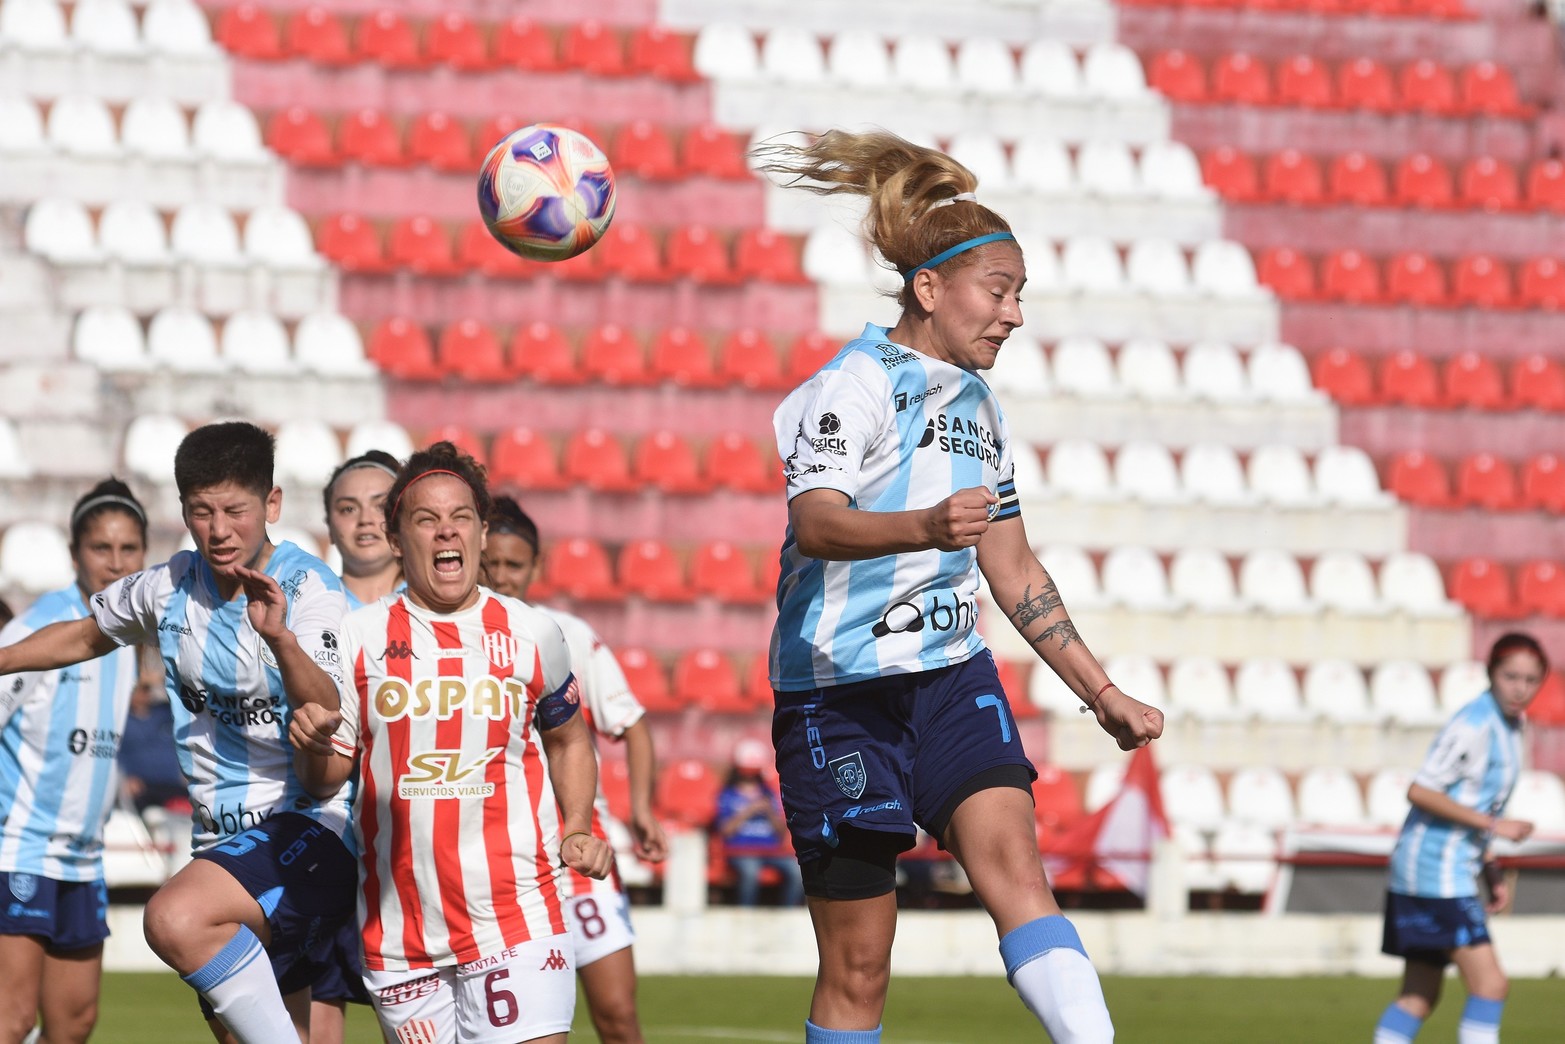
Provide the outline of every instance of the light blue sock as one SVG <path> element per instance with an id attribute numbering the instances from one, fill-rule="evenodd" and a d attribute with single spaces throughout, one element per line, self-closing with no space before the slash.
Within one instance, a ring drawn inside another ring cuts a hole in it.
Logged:
<path id="1" fill-rule="evenodd" d="M 1465 1003 L 1458 1029 L 1458 1044 L 1499 1044 L 1499 1029 L 1504 1001 L 1470 996 Z"/>
<path id="2" fill-rule="evenodd" d="M 202 995 L 212 1007 L 218 1019 L 243 1044 L 273 1044 L 296 1039 L 297 1032 L 282 999 L 269 959 L 259 940 L 248 927 L 241 925 L 230 941 L 199 970 L 181 977 Z"/>
<path id="3" fill-rule="evenodd" d="M 1057 1044 L 1107 1044 L 1113 1040 L 1114 1031 L 1097 976 L 1074 926 L 1062 915 L 1053 915 L 1033 920 L 1010 931 L 999 942 L 1008 980 Z"/>
<path id="4" fill-rule="evenodd" d="M 1410 1044 L 1420 1031 L 1423 1020 L 1411 1014 L 1394 1002 L 1385 1009 L 1376 1027 L 1373 1040 L 1374 1044 Z"/>
<path id="5" fill-rule="evenodd" d="M 806 1044 L 880 1044 L 881 1036 L 881 1026 L 871 1030 L 842 1030 L 823 1028 L 806 1019 Z"/>

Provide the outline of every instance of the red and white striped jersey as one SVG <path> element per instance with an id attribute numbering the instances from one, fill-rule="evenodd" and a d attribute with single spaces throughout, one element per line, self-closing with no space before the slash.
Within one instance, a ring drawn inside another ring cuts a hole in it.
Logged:
<path id="1" fill-rule="evenodd" d="M 361 862 L 359 911 L 366 969 L 391 971 L 467 963 L 536 937 L 565 932 L 559 885 L 560 817 L 534 717 L 541 699 L 579 700 L 567 646 L 558 626 L 536 608 L 480 587 L 477 605 L 455 614 L 438 614 L 416 607 L 404 593 L 350 613 L 342 636 L 354 690 L 334 741 L 341 753 L 359 757 L 360 782 L 354 817 Z"/>

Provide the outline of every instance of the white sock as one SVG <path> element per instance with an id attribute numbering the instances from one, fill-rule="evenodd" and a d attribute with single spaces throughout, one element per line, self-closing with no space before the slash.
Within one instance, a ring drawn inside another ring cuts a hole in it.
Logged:
<path id="1" fill-rule="evenodd" d="M 1111 1044 L 1115 1032 L 1101 990 L 1101 984 L 1073 926 L 1062 914 L 1037 919 L 1017 928 L 1001 939 L 1000 948 L 1010 982 L 1056 1044 Z"/>
<path id="2" fill-rule="evenodd" d="M 1458 1029 L 1458 1044 L 1500 1044 L 1499 1026 L 1504 1002 L 1480 997 L 1469 997 L 1464 1007 Z"/>
<path id="3" fill-rule="evenodd" d="M 237 933 L 206 965 L 183 978 L 205 998 L 222 1024 L 243 1044 L 290 1044 L 298 1039 L 298 1033 L 283 1001 L 265 950 L 248 927 L 240 926 Z"/>

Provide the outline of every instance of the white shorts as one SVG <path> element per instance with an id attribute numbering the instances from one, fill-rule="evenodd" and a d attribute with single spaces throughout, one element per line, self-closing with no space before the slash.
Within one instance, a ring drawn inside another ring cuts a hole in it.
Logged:
<path id="1" fill-rule="evenodd" d="M 606 881 L 596 883 L 597 887 L 591 892 L 564 901 L 571 936 L 575 946 L 577 967 L 584 967 L 633 944 L 635 936 L 630 919 L 628 901 L 625 895 Z"/>
<path id="2" fill-rule="evenodd" d="M 574 949 L 568 933 L 528 941 L 493 956 L 450 967 L 396 971 L 365 970 L 364 979 L 387 1041 L 397 1044 L 507 1044 L 570 1031 L 576 998 Z"/>

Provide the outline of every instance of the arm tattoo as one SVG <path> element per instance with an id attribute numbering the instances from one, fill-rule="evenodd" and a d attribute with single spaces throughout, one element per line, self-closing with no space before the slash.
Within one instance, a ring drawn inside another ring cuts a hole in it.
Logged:
<path id="1" fill-rule="evenodd" d="M 1064 604 L 1051 577 L 1046 579 L 1040 592 L 1037 596 L 1032 595 L 1030 583 L 1024 588 L 1023 597 L 1010 616 L 1018 630 L 1024 630 L 1031 622 L 1048 616 Z"/>
<path id="2" fill-rule="evenodd" d="M 1060 640 L 1059 651 L 1063 651 L 1073 643 L 1080 641 L 1080 636 L 1073 622 L 1069 618 L 1048 626 L 1030 641 L 1037 646 L 1052 637 L 1056 637 Z"/>

